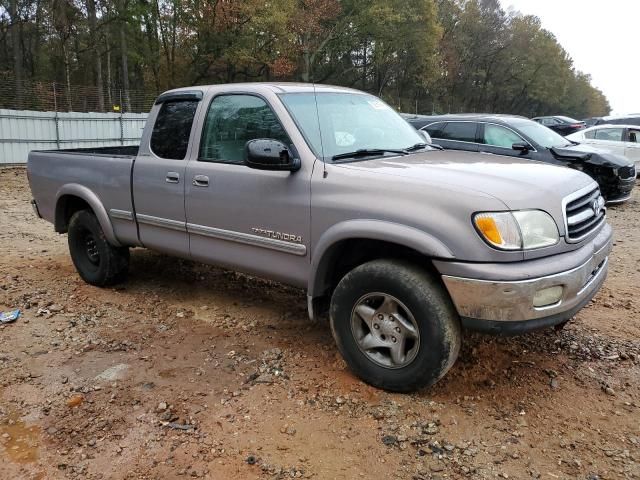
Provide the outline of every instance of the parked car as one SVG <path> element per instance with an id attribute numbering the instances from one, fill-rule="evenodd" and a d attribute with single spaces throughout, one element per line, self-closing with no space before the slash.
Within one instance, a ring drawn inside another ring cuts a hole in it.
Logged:
<path id="1" fill-rule="evenodd" d="M 601 150 L 624 156 L 630 161 L 634 163 L 636 168 L 636 176 L 640 170 L 640 126 L 630 125 L 599 125 L 575 133 L 567 136 L 568 139 L 579 143 L 592 145 Z"/>
<path id="2" fill-rule="evenodd" d="M 604 197 L 610 203 L 623 202 L 628 199 L 635 184 L 636 173 L 634 164 L 622 156 L 602 151 L 593 146 L 572 142 L 540 124 L 523 117 L 504 115 L 487 115 L 470 114 L 466 115 L 422 116 L 404 116 L 415 128 L 426 130 L 431 136 L 434 143 L 450 149 L 505 155 L 522 159 L 536 160 L 557 165 L 561 165 L 584 171 L 597 181 Z"/>
<path id="3" fill-rule="evenodd" d="M 593 122 L 592 126 L 601 125 L 625 125 L 640 126 L 640 114 L 632 114 L 625 116 L 613 116 L 599 117 Z"/>
<path id="4" fill-rule="evenodd" d="M 546 116 L 542 117 L 536 117 L 531 119 L 549 128 L 563 136 L 573 133 L 582 129 L 586 128 L 586 123 L 566 116 Z"/>
<path id="5" fill-rule="evenodd" d="M 582 121 L 584 122 L 586 127 L 591 127 L 597 125 L 598 123 L 603 117 L 591 117 L 584 120 Z"/>
<path id="6" fill-rule="evenodd" d="M 128 269 L 130 247 L 140 247 L 258 275 L 306 289 L 311 318 L 328 308 L 331 328 L 338 347 L 351 369 L 368 383 L 388 390 L 407 391 L 435 383 L 453 364 L 460 348 L 461 326 L 499 334 L 517 333 L 564 323 L 591 300 L 606 278 L 612 233 L 597 183 L 579 171 L 513 158 L 434 149 L 390 107 L 374 96 L 350 89 L 317 85 L 248 83 L 176 89 L 160 95 L 151 110 L 139 147 L 101 148 L 30 152 L 27 172 L 36 213 L 54 224 L 56 232 L 67 233 L 70 256 L 80 276 L 91 285 L 104 286 L 123 281 Z"/>

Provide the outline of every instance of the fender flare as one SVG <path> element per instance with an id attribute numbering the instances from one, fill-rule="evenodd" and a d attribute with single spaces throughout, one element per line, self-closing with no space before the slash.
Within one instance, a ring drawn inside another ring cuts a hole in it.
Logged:
<path id="1" fill-rule="evenodd" d="M 56 195 L 55 208 L 56 222 L 60 199 L 66 195 L 75 196 L 85 201 L 92 209 L 109 243 L 115 246 L 122 246 L 115 235 L 112 224 L 107 212 L 98 196 L 91 190 L 85 186 L 73 183 L 63 185 L 58 191 Z"/>
<path id="2" fill-rule="evenodd" d="M 308 296 L 313 298 L 324 294 L 324 279 L 330 267 L 331 261 L 331 249 L 339 242 L 352 239 L 364 239 L 385 241 L 398 244 L 412 249 L 430 258 L 455 259 L 454 255 L 444 243 L 432 235 L 416 228 L 409 226 L 381 220 L 358 219 L 341 222 L 332 226 L 322 234 L 313 250 L 308 287 Z"/>

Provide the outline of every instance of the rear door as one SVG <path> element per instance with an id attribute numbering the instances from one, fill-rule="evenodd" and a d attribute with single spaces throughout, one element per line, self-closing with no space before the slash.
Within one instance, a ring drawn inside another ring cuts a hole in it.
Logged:
<path id="1" fill-rule="evenodd" d="M 186 219 L 184 203 L 186 162 L 193 142 L 192 133 L 195 115 L 202 96 L 202 92 L 182 93 L 162 95 L 154 106 L 148 120 L 153 123 L 151 134 L 144 137 L 149 140 L 141 145 L 139 154 L 135 161 L 132 180 L 133 184 L 134 205 L 140 240 L 145 247 L 171 254 L 185 257 L 189 255 L 189 241 L 186 229 Z"/>
<path id="2" fill-rule="evenodd" d="M 451 149 L 478 152 L 477 133 L 477 122 L 471 121 L 448 121 L 438 123 L 425 128 L 432 137 L 433 143 L 440 145 L 446 149 Z"/>
<path id="3" fill-rule="evenodd" d="M 625 143 L 625 156 L 636 165 L 636 172 L 640 167 L 640 128 L 636 129 L 629 128 L 625 133 L 626 142 Z"/>
<path id="4" fill-rule="evenodd" d="M 625 149 L 626 145 L 623 139 L 625 129 L 621 127 L 607 127 L 605 128 L 597 129 L 594 136 L 593 143 L 596 147 L 601 148 L 612 153 L 621 155 L 625 155 Z"/>

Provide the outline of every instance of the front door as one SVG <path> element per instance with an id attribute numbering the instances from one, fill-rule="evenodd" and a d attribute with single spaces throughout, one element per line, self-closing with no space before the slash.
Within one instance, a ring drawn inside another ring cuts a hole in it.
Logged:
<path id="1" fill-rule="evenodd" d="M 625 156 L 636 165 L 636 171 L 640 166 L 640 129 L 631 129 L 631 128 L 626 131 Z"/>
<path id="2" fill-rule="evenodd" d="M 196 110 L 199 102 L 197 98 L 188 99 L 174 100 L 169 99 L 154 107 L 148 121 L 154 122 L 149 144 L 141 145 L 139 153 L 134 165 L 133 179 L 134 204 L 140 240 L 145 247 L 175 255 L 189 257 L 189 240 L 187 235 L 184 202 L 185 187 L 186 159 L 189 152 L 191 133 Z"/>
<path id="3" fill-rule="evenodd" d="M 251 94 L 222 94 L 214 97 L 209 105 L 203 127 L 199 151 L 188 163 L 186 174 L 186 213 L 192 258 L 259 275 L 266 274 L 281 281 L 305 287 L 309 266 L 310 208 L 310 179 L 313 165 L 303 163 L 300 170 L 294 173 L 251 169 L 244 164 L 245 146 L 247 141 L 259 138 L 275 139 L 291 146 L 290 139 L 265 99 Z"/>
<path id="4" fill-rule="evenodd" d="M 526 150 L 513 150 L 513 144 L 523 144 L 528 145 L 530 144 L 517 133 L 509 128 L 500 125 L 489 123 L 482 123 L 480 129 L 480 138 L 481 142 L 479 148 L 480 152 L 511 156 L 522 158 L 526 158 L 533 159 L 535 152 L 533 148 Z"/>

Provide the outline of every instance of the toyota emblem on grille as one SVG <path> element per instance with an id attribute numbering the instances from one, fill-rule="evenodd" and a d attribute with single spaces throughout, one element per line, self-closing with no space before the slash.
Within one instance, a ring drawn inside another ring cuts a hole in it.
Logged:
<path id="1" fill-rule="evenodd" d="M 599 197 L 593 201 L 592 208 L 594 212 L 594 215 L 597 216 L 599 215 L 603 207 L 603 197 Z"/>

